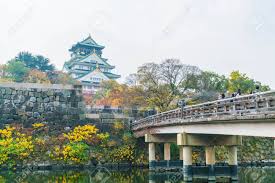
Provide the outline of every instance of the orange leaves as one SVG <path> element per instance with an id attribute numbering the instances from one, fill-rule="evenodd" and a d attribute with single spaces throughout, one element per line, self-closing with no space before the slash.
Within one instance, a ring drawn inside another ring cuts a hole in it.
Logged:
<path id="1" fill-rule="evenodd" d="M 144 94 L 142 88 L 137 86 L 128 86 L 124 84 L 120 84 L 115 81 L 103 81 L 101 87 L 103 88 L 97 93 L 97 97 L 95 97 L 96 103 L 96 105 L 104 105 L 111 106 L 115 107 L 122 106 L 130 107 L 138 105 L 142 105 L 145 103 Z"/>
<path id="2" fill-rule="evenodd" d="M 37 83 L 50 84 L 50 80 L 48 78 L 46 73 L 44 72 L 42 72 L 38 70 L 33 69 L 35 70 L 30 70 L 24 81 L 26 82 Z"/>

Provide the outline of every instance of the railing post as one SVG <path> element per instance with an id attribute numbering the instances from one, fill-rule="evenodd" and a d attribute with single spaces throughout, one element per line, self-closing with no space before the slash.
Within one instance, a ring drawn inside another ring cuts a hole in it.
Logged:
<path id="1" fill-rule="evenodd" d="M 269 108 L 270 107 L 269 100 L 266 100 L 266 108 Z"/>
<path id="2" fill-rule="evenodd" d="M 227 111 L 227 107 L 225 103 L 224 105 L 224 113 L 228 112 Z"/>
<path id="3" fill-rule="evenodd" d="M 234 101 L 233 99 L 232 109 L 231 113 L 235 115 L 236 113 L 236 106 Z"/>
<path id="4" fill-rule="evenodd" d="M 220 102 L 215 103 L 215 114 L 216 112 L 215 116 L 218 117 L 218 104 Z"/>
<path id="5" fill-rule="evenodd" d="M 254 99 L 255 103 L 255 110 L 257 111 L 259 107 L 258 105 L 257 96 L 255 96 L 255 101 Z"/>

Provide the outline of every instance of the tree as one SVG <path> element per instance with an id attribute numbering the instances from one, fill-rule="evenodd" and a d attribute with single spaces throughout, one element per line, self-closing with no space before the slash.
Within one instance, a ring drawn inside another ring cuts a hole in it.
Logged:
<path id="1" fill-rule="evenodd" d="M 254 91 L 257 85 L 259 86 L 261 91 L 266 91 L 271 89 L 268 86 L 264 85 L 261 84 L 261 83 L 250 78 L 245 74 L 241 73 L 238 71 L 232 71 L 229 77 L 229 83 L 228 90 L 233 93 L 234 92 L 236 92 L 239 88 L 243 94 L 248 94 L 253 91 Z"/>
<path id="2" fill-rule="evenodd" d="M 160 74 L 164 83 L 168 84 L 173 94 L 173 95 L 182 94 L 188 89 L 191 89 L 195 87 L 195 82 L 197 77 L 201 72 L 201 71 L 198 67 L 189 65 L 183 64 L 177 59 L 168 59 L 166 60 L 160 64 Z"/>
<path id="3" fill-rule="evenodd" d="M 228 87 L 228 79 L 223 75 L 219 75 L 213 72 L 205 71 L 203 71 L 198 77 L 198 83 L 197 88 L 199 91 L 203 91 L 226 92 Z"/>
<path id="4" fill-rule="evenodd" d="M 6 70 L 8 74 L 8 77 L 17 82 L 22 82 L 27 74 L 29 70 L 21 61 L 14 59 L 9 61 L 8 61 Z"/>
<path id="5" fill-rule="evenodd" d="M 27 68 L 39 70 L 43 72 L 45 72 L 54 71 L 55 69 L 53 65 L 49 63 L 49 59 L 44 57 L 45 56 L 39 55 L 33 56 L 31 53 L 27 52 L 20 52 L 16 57 L 16 59 L 23 62 Z"/>
<path id="6" fill-rule="evenodd" d="M 0 67 L 0 82 L 3 82 L 1 83 L 6 82 L 12 82 L 12 79 L 8 77 L 7 66 L 6 64 L 1 64 Z"/>
<path id="7" fill-rule="evenodd" d="M 205 71 L 203 71 L 193 79 L 193 85 L 191 88 L 195 89 L 195 93 L 192 94 L 192 96 L 188 96 L 193 100 L 191 101 L 196 103 L 199 102 L 204 102 L 213 100 L 217 99 L 220 94 L 220 93 L 224 93 L 227 91 L 228 85 L 228 80 L 224 75 L 220 75 L 213 72 Z"/>
<path id="8" fill-rule="evenodd" d="M 51 71 L 53 72 L 48 72 L 47 75 L 49 79 L 52 84 L 69 84 L 73 85 L 76 84 L 80 84 L 80 82 L 76 80 L 66 73 L 65 73 L 61 71 Z"/>
<path id="9" fill-rule="evenodd" d="M 146 95 L 146 94 L 143 88 L 139 85 L 135 86 L 128 86 L 127 90 L 125 91 L 124 98 L 122 105 L 123 106 L 130 107 L 128 108 L 137 107 L 141 108 L 148 107 L 144 96 Z"/>
<path id="10" fill-rule="evenodd" d="M 96 103 L 98 105 L 118 106 L 121 106 L 123 103 L 125 95 L 127 91 L 127 85 L 123 84 L 120 84 L 113 80 L 108 80 L 110 81 L 104 81 L 101 83 L 101 87 L 100 91 L 97 92 L 95 98 L 97 100 Z"/>
<path id="11" fill-rule="evenodd" d="M 124 84 L 120 84 L 117 82 L 113 80 L 109 80 L 107 81 L 103 81 L 101 84 L 100 90 L 97 92 L 93 99 L 95 104 L 100 105 L 117 106 L 130 107 L 128 108 L 137 107 L 142 107 L 146 106 L 146 101 L 145 103 L 144 96 L 145 94 L 143 89 L 139 86 L 131 86 Z M 89 101 L 88 98 L 87 101 Z"/>
<path id="12" fill-rule="evenodd" d="M 138 76 L 135 72 L 134 74 L 130 74 L 129 76 L 126 77 L 125 85 L 126 84 L 129 86 L 137 86 L 139 84 L 138 81 Z"/>
<path id="13" fill-rule="evenodd" d="M 139 84 L 144 88 L 145 92 L 145 98 L 148 103 L 148 105 L 157 107 L 159 111 L 164 111 L 176 104 L 175 99 L 183 96 L 187 90 L 195 87 L 195 82 L 197 77 L 201 72 L 199 68 L 195 66 L 186 65 L 181 63 L 178 59 L 167 59 L 160 64 L 152 63 L 148 63 L 138 68 L 138 72 L 137 72 Z"/>
<path id="14" fill-rule="evenodd" d="M 7 65 L 5 64 L 0 64 L 0 77 L 2 78 L 6 78 L 8 74 L 7 71 Z"/>
<path id="15" fill-rule="evenodd" d="M 48 79 L 47 74 L 38 70 L 30 70 L 24 80 L 24 82 L 37 83 L 39 83 L 50 84 L 50 80 Z"/>

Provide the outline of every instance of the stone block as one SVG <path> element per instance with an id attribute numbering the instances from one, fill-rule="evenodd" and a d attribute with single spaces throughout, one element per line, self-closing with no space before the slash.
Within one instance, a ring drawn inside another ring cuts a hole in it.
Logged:
<path id="1" fill-rule="evenodd" d="M 6 88 L 6 94 L 10 95 L 12 92 L 13 91 L 9 88 Z"/>
<path id="2" fill-rule="evenodd" d="M 35 97 L 31 97 L 29 101 L 33 103 L 36 102 L 36 98 Z"/>
<path id="3" fill-rule="evenodd" d="M 50 102 L 50 99 L 48 97 L 44 99 L 45 104 L 46 103 Z"/>

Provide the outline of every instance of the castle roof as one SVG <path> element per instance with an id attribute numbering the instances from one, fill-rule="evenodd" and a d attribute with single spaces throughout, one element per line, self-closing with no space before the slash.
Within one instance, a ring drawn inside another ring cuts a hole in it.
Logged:
<path id="1" fill-rule="evenodd" d="M 67 68 L 69 66 L 71 66 L 77 64 L 81 64 L 81 63 L 85 65 L 89 65 L 91 64 L 93 65 L 98 63 L 100 65 L 111 69 L 115 68 L 115 67 L 111 65 L 106 61 L 109 59 L 100 58 L 102 57 L 98 56 L 96 52 L 92 52 L 94 53 L 88 55 L 84 57 L 71 58 L 73 59 L 69 60 L 71 61 L 65 62 L 64 66 Z"/>
<path id="2" fill-rule="evenodd" d="M 82 46 L 86 47 L 95 48 L 100 49 L 100 50 L 105 48 L 104 46 L 100 45 L 94 41 L 90 35 L 87 37 L 87 38 L 80 42 L 77 42 L 77 43 L 73 45 L 71 49 L 69 49 L 69 51 L 73 51 L 74 50 L 78 47 L 84 47 Z"/>
<path id="3" fill-rule="evenodd" d="M 94 71 L 88 73 L 84 75 L 77 79 L 80 81 L 85 82 L 89 82 L 92 77 L 95 78 L 101 78 L 103 80 L 107 80 L 109 79 L 97 66 L 97 68 L 93 70 Z"/>

